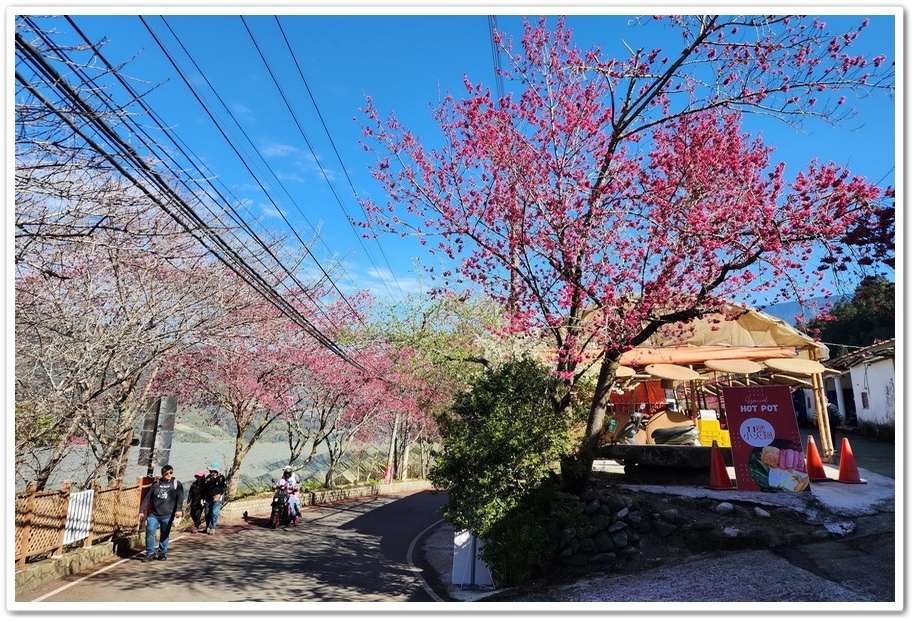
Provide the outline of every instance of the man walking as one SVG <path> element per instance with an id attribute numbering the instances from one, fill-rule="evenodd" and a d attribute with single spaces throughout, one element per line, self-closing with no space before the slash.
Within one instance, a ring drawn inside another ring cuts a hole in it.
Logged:
<path id="1" fill-rule="evenodd" d="M 180 519 L 182 515 L 182 505 L 184 497 L 183 486 L 174 476 L 172 465 L 166 465 L 161 468 L 161 477 L 152 483 L 144 498 L 139 515 L 140 522 L 146 517 L 146 554 L 143 561 L 147 562 L 157 559 L 166 561 L 171 527 L 175 519 Z M 159 545 L 157 551 L 156 544 L 156 533 L 159 529 Z"/>
<path id="2" fill-rule="evenodd" d="M 206 527 L 203 534 L 213 534 L 217 526 L 218 517 L 222 502 L 227 486 L 225 477 L 219 473 L 220 466 L 219 463 L 212 463 L 209 467 L 209 472 L 203 483 L 204 498 L 206 503 L 205 507 Z"/>

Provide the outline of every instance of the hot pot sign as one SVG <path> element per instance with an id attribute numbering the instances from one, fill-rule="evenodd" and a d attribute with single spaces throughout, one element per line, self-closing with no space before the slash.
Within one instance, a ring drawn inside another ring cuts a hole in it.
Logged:
<path id="1" fill-rule="evenodd" d="M 723 388 L 724 400 L 729 431 L 737 489 L 750 491 L 806 491 L 810 486 L 790 389 L 786 386 L 736 386 Z"/>

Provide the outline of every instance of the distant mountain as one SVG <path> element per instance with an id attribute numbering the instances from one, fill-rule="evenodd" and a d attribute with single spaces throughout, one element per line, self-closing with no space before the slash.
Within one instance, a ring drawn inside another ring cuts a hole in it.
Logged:
<path id="1" fill-rule="evenodd" d="M 764 307 L 760 307 L 759 310 L 783 320 L 793 327 L 796 325 L 795 317 L 803 310 L 803 305 L 795 301 L 792 301 Z M 840 297 L 835 295 L 831 297 L 818 297 L 805 304 L 806 314 L 806 318 L 810 319 L 814 316 L 817 310 L 827 301 L 834 302 L 838 301 Z"/>

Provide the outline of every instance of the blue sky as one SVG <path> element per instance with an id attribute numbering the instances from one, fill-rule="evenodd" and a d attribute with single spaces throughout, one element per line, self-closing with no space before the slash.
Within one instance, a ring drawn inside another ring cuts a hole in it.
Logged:
<path id="1" fill-rule="evenodd" d="M 285 41 L 272 11 L 229 6 L 232 15 L 180 15 L 170 6 L 166 18 L 148 14 L 147 23 L 217 110 L 221 121 L 232 126 L 237 145 L 246 145 L 248 164 L 272 191 L 265 194 L 182 79 L 139 17 L 112 9 L 104 15 L 74 8 L 70 15 L 91 40 L 111 39 L 101 50 L 114 65 L 139 54 L 123 71 L 144 91 L 143 83 L 159 84 L 145 100 L 193 152 L 248 209 L 264 228 L 285 231 L 292 225 L 301 239 L 321 238 L 312 254 L 327 267 L 337 257 L 346 269 L 337 282 L 342 289 L 369 288 L 378 295 L 398 297 L 417 288 L 415 263 L 430 256 L 406 239 L 365 240 L 347 221 L 344 214 L 361 215 L 354 193 L 386 200 L 367 171 L 371 156 L 360 147 L 359 110 L 369 94 L 381 111 L 391 111 L 434 146 L 440 145 L 430 109 L 449 91 L 459 94 L 464 73 L 473 81 L 496 86 L 488 16 L 459 9 L 458 14 L 409 15 L 318 15 L 306 8 L 297 15 L 280 15 Z M 762 130 L 765 143 L 776 146 L 773 161 L 786 160 L 792 172 L 812 159 L 833 160 L 884 185 L 896 185 L 895 102 L 882 94 L 852 104 L 863 114 L 843 129 L 814 124 L 803 135 L 777 124 L 748 118 L 747 131 Z M 579 47 L 600 46 L 607 55 L 626 56 L 624 42 L 632 48 L 665 45 L 657 25 L 649 28 L 628 25 L 630 16 L 600 14 L 604 9 L 567 18 Z M 894 16 L 871 15 L 871 24 L 854 48 L 867 55 L 895 55 Z M 832 28 L 843 31 L 861 24 L 862 14 L 830 15 L 841 9 L 823 9 L 821 14 Z M 498 29 L 519 35 L 522 17 L 503 12 L 495 17 Z M 278 90 L 260 54 L 266 58 L 284 93 Z M 291 45 L 298 65 L 292 62 L 286 41 Z M 295 119 L 287 109 L 287 102 L 295 109 Z M 69 24 L 57 25 L 66 34 Z"/>

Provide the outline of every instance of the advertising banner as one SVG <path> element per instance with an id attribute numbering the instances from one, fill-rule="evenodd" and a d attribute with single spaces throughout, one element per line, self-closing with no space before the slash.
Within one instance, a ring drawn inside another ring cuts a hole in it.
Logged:
<path id="1" fill-rule="evenodd" d="M 802 446 L 789 386 L 738 386 L 722 388 L 732 450 L 737 489 L 749 491 L 803 491 L 809 489 L 809 480 Z"/>

